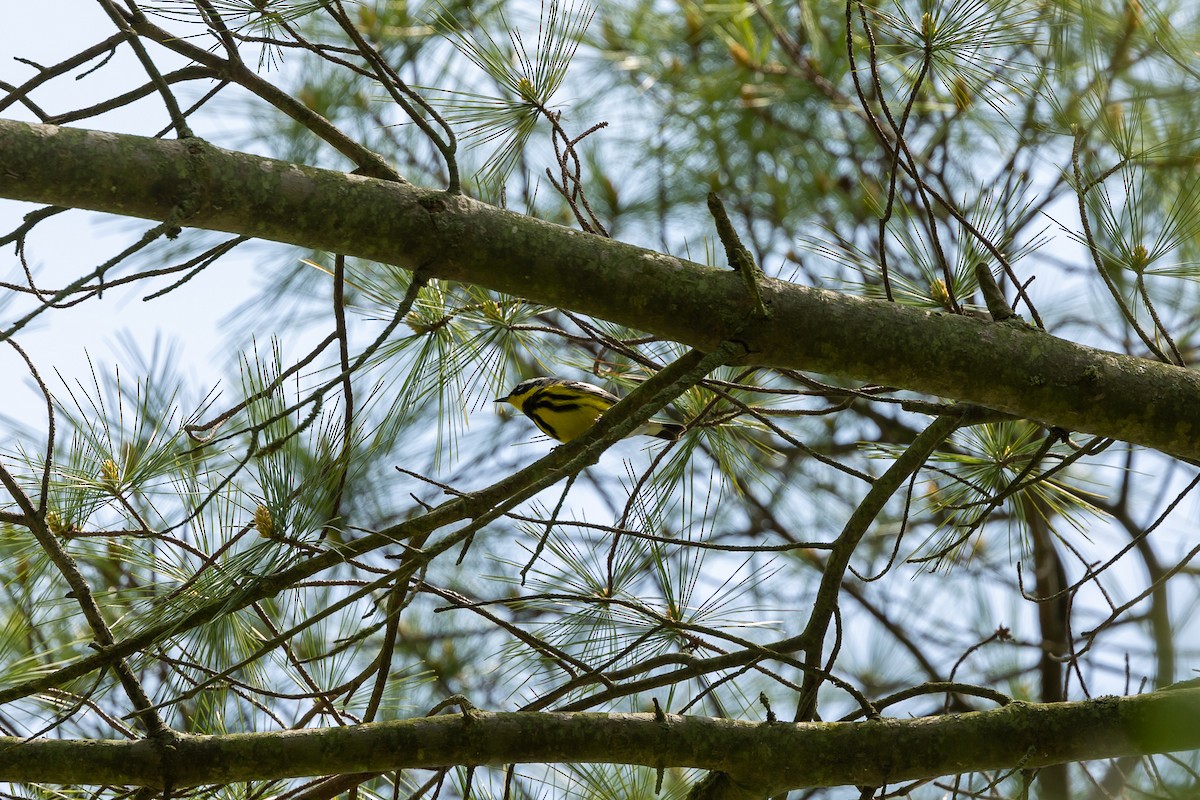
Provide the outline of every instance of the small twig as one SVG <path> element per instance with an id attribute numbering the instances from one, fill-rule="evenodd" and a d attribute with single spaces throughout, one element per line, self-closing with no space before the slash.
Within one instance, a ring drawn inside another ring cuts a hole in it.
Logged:
<path id="1" fill-rule="evenodd" d="M 1013 308 L 1007 304 L 1004 295 L 987 265 L 981 262 L 977 264 L 975 268 L 977 281 L 979 285 L 990 315 L 994 322 L 1002 322 L 1017 316 Z"/>
<path id="2" fill-rule="evenodd" d="M 355 410 L 349 347 L 349 337 L 345 314 L 345 255 L 340 253 L 335 256 L 333 295 L 333 311 L 339 350 L 339 364 L 342 370 L 343 418 L 342 445 L 341 452 L 336 462 L 338 473 L 337 485 L 332 499 L 329 518 L 322 530 L 322 538 L 334 530 L 339 518 L 350 467 L 351 453 L 353 445 L 353 426 Z"/>
<path id="3" fill-rule="evenodd" d="M 367 42 L 339 0 L 334 0 L 326 9 L 329 14 L 355 44 L 361 57 L 366 61 L 378 82 L 436 148 L 444 160 L 448 175 L 446 193 L 452 195 L 462 194 L 457 159 L 457 141 L 453 129 L 428 101 L 407 84 L 377 49 Z"/>
<path id="4" fill-rule="evenodd" d="M 9 339 L 7 343 L 22 357 L 41 392 L 45 401 L 48 417 L 47 440 L 40 486 L 40 491 L 36 513 L 44 520 L 46 515 L 49 493 L 50 476 L 53 468 L 53 454 L 56 425 L 53 398 L 38 371 L 32 359 L 22 347 L 13 339 Z M 24 519 L 24 514 L 18 524 L 30 525 Z"/>
<path id="5" fill-rule="evenodd" d="M 715 192 L 709 192 L 707 200 L 708 208 L 714 219 L 719 237 L 725 247 L 729 266 L 740 273 L 754 304 L 754 316 L 761 319 L 769 317 L 770 313 L 763 301 L 758 281 L 762 275 L 761 269 L 756 265 L 750 252 L 742 243 L 730 220 L 721 200 Z"/>
<path id="6" fill-rule="evenodd" d="M 544 549 L 568 494 L 580 472 L 575 472 L 569 476 L 555 508 L 549 519 L 546 523 L 544 532 L 537 545 L 530 559 L 520 573 L 521 585 L 525 585 L 528 572 L 532 569 L 538 558 Z"/>
<path id="7" fill-rule="evenodd" d="M 777 722 L 777 717 L 775 713 L 772 709 L 768 698 L 765 692 L 760 692 L 758 699 L 763 706 L 766 712 L 766 720 L 769 725 Z"/>
<path id="8" fill-rule="evenodd" d="M 436 704 L 426 715 L 426 717 L 431 717 L 436 715 L 450 706 L 458 706 L 465 719 L 469 721 L 471 712 L 478 711 L 477 707 L 462 694 L 456 694 L 448 697 Z"/>
<path id="9" fill-rule="evenodd" d="M 189 127 L 175 97 L 142 43 L 137 32 L 132 28 L 132 23 L 144 20 L 144 15 L 139 11 L 135 11 L 127 17 L 108 0 L 100 0 L 100 5 L 106 12 L 115 26 L 124 34 L 126 42 L 133 51 L 151 81 L 160 94 L 167 112 L 180 139 L 193 138 L 194 134 Z"/>
<path id="10" fill-rule="evenodd" d="M 1159 333 L 1167 342 L 1174 364 L 1186 368 L 1186 363 L 1181 352 L 1161 319 L 1154 306 L 1145 285 L 1144 276 L 1144 271 L 1138 269 L 1136 276 L 1136 288 L 1139 296 L 1150 314 L 1155 327 Z"/>
<path id="11" fill-rule="evenodd" d="M 1087 210 L 1085 183 L 1081 161 L 1081 154 L 1085 140 L 1085 132 L 1077 129 L 1075 133 L 1071 157 L 1072 167 L 1084 244 L 1092 258 L 1097 274 L 1102 278 L 1117 308 L 1130 327 L 1139 337 L 1153 356 L 1164 363 L 1172 363 L 1137 321 L 1132 311 L 1126 302 L 1120 288 L 1116 285 L 1104 263 L 1101 249 L 1094 236 Z"/>

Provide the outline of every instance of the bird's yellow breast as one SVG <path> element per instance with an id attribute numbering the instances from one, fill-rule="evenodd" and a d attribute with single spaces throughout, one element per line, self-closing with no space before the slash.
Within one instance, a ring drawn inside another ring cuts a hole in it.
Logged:
<path id="1" fill-rule="evenodd" d="M 552 384 L 531 386 L 528 392 L 511 395 L 507 400 L 533 420 L 544 433 L 562 442 L 570 441 L 588 430 L 605 411 L 617 402 L 616 397 L 596 387 L 574 382 L 563 382 Z"/>
<path id="2" fill-rule="evenodd" d="M 592 426 L 601 415 L 603 410 L 585 406 L 578 406 L 568 410 L 557 410 L 553 408 L 541 407 L 534 410 L 530 415 L 541 430 L 552 437 L 564 442 L 568 442 L 581 435 Z"/>

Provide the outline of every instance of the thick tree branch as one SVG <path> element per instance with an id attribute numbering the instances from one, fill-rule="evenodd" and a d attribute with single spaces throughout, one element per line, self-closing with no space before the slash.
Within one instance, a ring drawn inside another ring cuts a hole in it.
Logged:
<path id="1" fill-rule="evenodd" d="M 433 275 L 467 282 L 621 323 L 708 351 L 734 337 L 749 351 L 741 363 L 808 370 L 847 379 L 859 379 L 972 403 L 1058 427 L 1137 443 L 1179 456 L 1200 458 L 1200 375 L 1184 369 L 1079 345 L 1012 323 L 991 323 L 963 316 L 923 311 L 768 279 L 761 281 L 762 296 L 772 316 L 754 320 L 740 277 L 727 270 L 710 268 L 433 191 L 221 150 L 196 140 L 170 141 L 0 120 L 0 196 L 160 220 L 172 218 L 187 226 L 225 231 L 412 267 L 425 264 Z"/>
<path id="2" fill-rule="evenodd" d="M 148 741 L 42 740 L 0 738 L 0 780 L 84 785 L 113 784 L 180 788 L 204 784 L 464 765 L 501 765 L 511 763 L 627 763 L 658 767 L 696 767 L 733 775 L 739 785 L 761 787 L 764 794 L 796 788 L 843 785 L 875 786 L 942 775 L 1175 751 L 1200 747 L 1200 689 L 1192 688 L 1128 697 L 1058 704 L 1012 704 L 995 710 L 937 717 L 852 723 L 761 723 L 669 715 L 661 722 L 652 714 L 469 713 L 325 729 L 218 736 L 177 736 L 167 749 Z"/>

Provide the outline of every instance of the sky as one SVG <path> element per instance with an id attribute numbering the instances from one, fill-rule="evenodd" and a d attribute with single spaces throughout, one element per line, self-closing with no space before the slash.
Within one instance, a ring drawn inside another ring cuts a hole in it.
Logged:
<path id="1" fill-rule="evenodd" d="M 225 334 L 230 327 L 229 314 L 255 290 L 255 257 L 263 258 L 263 249 L 250 248 L 223 260 L 177 292 L 147 303 L 141 297 L 168 285 L 166 281 L 106 292 L 70 310 L 53 310 L 21 332 L 16 340 L 31 356 L 53 391 L 63 386 L 55 371 L 68 380 L 89 380 L 90 364 L 103 373 L 124 360 L 128 342 L 148 353 L 157 342 L 173 341 L 180 349 L 182 372 L 207 388 L 217 381 L 234 359 Z M 14 59 L 21 56 L 47 66 L 113 34 L 114 28 L 97 3 L 86 0 L 55 0 L 51 3 L 28 3 L 4 0 L 0 4 L 0 80 L 18 85 L 36 74 L 33 68 Z M 28 241 L 27 258 L 40 286 L 55 288 L 115 256 L 155 223 L 73 210 L 39 226 Z M 146 77 L 124 47 L 112 62 L 89 76 L 85 66 L 57 79 L 33 95 L 37 103 L 50 114 L 83 107 L 143 83 Z M 11 379 L 0 408 L 0 415 L 45 429 L 44 402 L 29 380 L 23 364 L 10 350 L 0 354 L 0 360 Z M 71 126 L 143 134 L 163 128 L 167 118 L 156 98 L 90 119 Z M 197 132 L 215 143 L 236 136 L 240 124 L 236 118 L 206 115 L 208 128 Z M 0 230 L 7 234 L 37 205 L 0 200 Z M 0 278 L 23 283 L 22 267 L 11 245 L 0 250 Z M 175 264 L 164 252 L 134 263 L 143 268 Z M 2 113 L 7 118 L 37 121 L 28 108 L 10 107 Z M 17 315 L 11 302 L 0 306 L 0 320 L 10 321 Z M 148 47 L 161 66 L 169 63 L 151 42 Z M 183 90 L 180 98 L 187 103 L 199 90 Z M 71 24 L 49 26 L 54 18 L 71 20 Z M 130 269 L 117 268 L 114 277 Z"/>

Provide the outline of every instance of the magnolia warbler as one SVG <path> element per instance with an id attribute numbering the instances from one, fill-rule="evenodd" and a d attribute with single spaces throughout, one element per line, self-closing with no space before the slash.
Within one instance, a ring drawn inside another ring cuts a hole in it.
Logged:
<path id="1" fill-rule="evenodd" d="M 521 382 L 505 397 L 497 398 L 494 402 L 508 402 L 531 419 L 542 432 L 561 442 L 567 442 L 579 436 L 592 426 L 601 415 L 619 401 L 618 397 L 603 389 L 587 383 L 552 377 L 538 377 Z M 673 423 L 647 421 L 629 435 L 644 434 L 670 441 L 677 440 L 684 430 L 684 426 Z"/>

